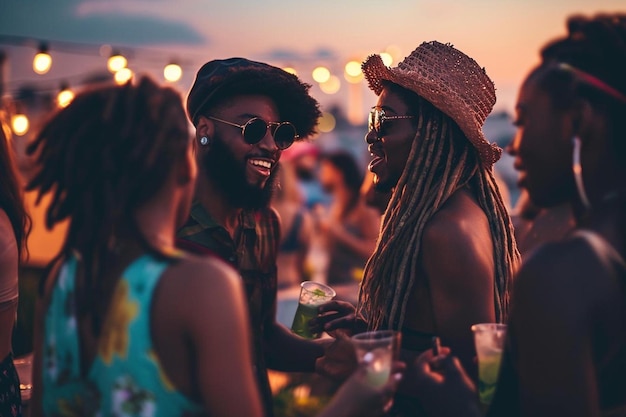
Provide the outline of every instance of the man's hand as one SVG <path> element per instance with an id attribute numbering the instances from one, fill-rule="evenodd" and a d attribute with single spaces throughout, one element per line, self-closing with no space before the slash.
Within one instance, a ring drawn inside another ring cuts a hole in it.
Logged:
<path id="1" fill-rule="evenodd" d="M 439 356 L 435 356 L 432 349 L 422 353 L 415 361 L 410 372 L 405 373 L 405 382 L 418 398 L 425 409 L 432 415 L 444 417 L 476 417 L 482 415 L 478 404 L 475 386 L 461 365 L 458 359 L 450 354 L 450 349 L 446 347 L 441 347 Z"/>
<path id="2" fill-rule="evenodd" d="M 368 381 L 365 368 L 362 367 L 356 370 L 340 388 L 329 405 L 322 412 L 318 417 L 375 417 L 384 415 L 386 409 L 394 395 L 402 375 L 401 373 L 405 367 L 403 362 L 395 362 L 389 379 L 385 384 L 379 387 L 372 386 Z"/>
<path id="3" fill-rule="evenodd" d="M 357 363 L 355 351 L 352 343 L 349 337 L 344 335 L 339 335 L 331 344 L 326 347 L 324 355 L 317 359 L 315 367 L 317 372 L 322 375 L 337 381 L 343 381 L 353 373 L 357 367 Z"/>
<path id="4" fill-rule="evenodd" d="M 319 306 L 318 311 L 320 315 L 310 321 L 311 331 L 317 333 L 325 331 L 335 337 L 339 334 L 348 336 L 365 331 L 367 328 L 365 321 L 356 317 L 356 309 L 351 303 L 343 301 L 334 300 Z"/>

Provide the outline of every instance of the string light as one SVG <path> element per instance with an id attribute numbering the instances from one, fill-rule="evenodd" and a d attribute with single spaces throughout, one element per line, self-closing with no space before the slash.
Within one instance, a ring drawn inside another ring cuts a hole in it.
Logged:
<path id="1" fill-rule="evenodd" d="M 116 72 L 114 76 L 115 82 L 119 85 L 125 84 L 127 82 L 133 77 L 133 72 L 128 68 L 123 68 Z"/>
<path id="2" fill-rule="evenodd" d="M 48 52 L 48 47 L 46 43 L 41 43 L 38 52 L 35 56 L 33 60 L 33 68 L 34 72 L 41 75 L 46 74 L 50 70 L 52 62 L 52 58 Z"/>
<path id="3" fill-rule="evenodd" d="M 179 80 L 182 76 L 182 69 L 179 64 L 173 63 L 169 63 L 171 64 L 166 65 L 164 69 L 164 77 L 166 81 L 171 82 L 175 82 Z"/>
<path id="4" fill-rule="evenodd" d="M 74 98 L 75 96 L 74 92 L 71 90 L 67 84 L 62 84 L 61 89 L 57 96 L 57 104 L 61 107 L 63 108 L 68 106 Z"/>
<path id="5" fill-rule="evenodd" d="M 128 68 L 128 57 L 136 59 L 136 53 L 155 52 L 129 49 L 122 51 L 109 45 L 92 45 L 67 42 L 54 40 L 54 49 L 70 53 L 88 55 L 94 55 L 93 48 L 98 51 L 97 55 L 102 58 L 107 57 L 107 67 L 114 75 L 114 79 L 117 84 L 123 84 L 129 82 L 134 76 L 134 72 Z M 355 95 L 359 84 L 363 82 L 364 77 L 360 67 L 361 66 L 360 57 L 344 61 L 343 76 L 349 85 L 343 87 L 341 78 L 332 74 L 330 68 L 326 64 L 317 66 L 309 73 L 322 92 L 326 94 L 335 94 L 342 89 L 348 87 L 349 94 Z M 33 60 L 33 70 L 39 74 L 46 74 L 51 68 L 52 60 L 48 47 L 49 41 L 41 41 L 38 47 L 38 51 Z M 166 82 L 174 83 L 181 80 L 183 73 L 183 67 L 177 62 L 171 61 L 163 67 L 163 76 Z M 74 92 L 67 87 L 56 91 L 56 101 L 59 107 L 66 107 L 74 98 Z M 390 66 L 396 59 L 400 49 L 392 44 L 381 54 L 384 64 Z M 5 35 L 0 35 L 0 40 L 20 46 L 26 45 L 25 41 L 32 41 L 32 39 Z M 28 132 L 28 119 L 24 116 L 16 118 L 18 126 L 17 131 Z M 284 66 L 283 70 L 296 76 L 307 71 L 306 67 L 302 68 L 295 66 Z M 71 77 L 64 77 L 66 81 L 70 81 L 73 85 L 85 83 L 78 75 Z M 50 91 L 54 91 L 54 88 L 39 86 L 38 89 Z M 152 57 L 152 61 L 160 60 L 163 54 Z"/>
<path id="6" fill-rule="evenodd" d="M 25 114 L 18 113 L 13 115 L 11 121 L 11 125 L 13 133 L 18 136 L 23 136 L 28 132 L 29 126 L 29 120 Z"/>
<path id="7" fill-rule="evenodd" d="M 107 67 L 110 72 L 115 74 L 127 66 L 127 59 L 122 55 L 118 52 L 113 52 L 109 58 L 107 62 Z"/>

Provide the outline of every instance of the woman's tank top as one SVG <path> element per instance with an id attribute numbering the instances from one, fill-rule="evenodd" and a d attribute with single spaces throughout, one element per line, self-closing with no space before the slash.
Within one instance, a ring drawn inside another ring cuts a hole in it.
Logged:
<path id="1" fill-rule="evenodd" d="M 135 259 L 125 270 L 116 286 L 98 343 L 98 350 L 87 376 L 81 376 L 80 368 L 79 343 L 74 295 L 77 264 L 76 257 L 69 257 L 61 268 L 45 318 L 45 335 L 42 358 L 43 410 L 46 415 L 83 416 L 192 416 L 201 414 L 201 407 L 179 392 L 167 378 L 153 347 L 150 329 L 150 315 L 153 292 L 169 263 L 148 254 Z"/>

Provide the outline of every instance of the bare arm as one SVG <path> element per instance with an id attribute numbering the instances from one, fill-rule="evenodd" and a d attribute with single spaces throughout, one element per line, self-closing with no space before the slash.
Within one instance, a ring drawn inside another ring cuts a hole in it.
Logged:
<path id="1" fill-rule="evenodd" d="M 475 211 L 470 210 L 460 217 L 456 211 L 445 212 L 433 219 L 425 231 L 423 242 L 423 265 L 430 286 L 436 330 L 443 344 L 449 347 L 460 360 L 463 366 L 473 378 L 477 378 L 476 365 L 474 361 L 475 351 L 472 332 L 470 328 L 473 323 L 495 322 L 494 291 L 494 267 L 492 241 L 487 222 L 482 214 L 471 216 Z"/>
<path id="2" fill-rule="evenodd" d="M 294 334 L 284 326 L 274 320 L 271 324 L 266 325 L 265 334 L 265 345 L 268 366 L 272 369 L 291 372 L 314 372 L 317 358 L 321 357 L 324 353 L 325 347 L 333 340 L 325 339 L 320 339 L 315 341 L 302 338 Z"/>
<path id="3" fill-rule="evenodd" d="M 204 259 L 191 262 L 179 268 L 175 277 L 163 283 L 160 293 L 164 296 L 155 300 L 155 309 L 162 322 L 165 315 L 169 313 L 170 319 L 179 321 L 183 339 L 189 341 L 182 346 L 188 346 L 190 356 L 195 358 L 190 367 L 190 376 L 185 379 L 197 382 L 198 387 L 194 387 L 210 416 L 262 416 L 261 401 L 253 370 L 249 320 L 245 294 L 238 274 L 225 264 L 213 262 Z M 156 302 L 163 301 L 160 315 Z"/>

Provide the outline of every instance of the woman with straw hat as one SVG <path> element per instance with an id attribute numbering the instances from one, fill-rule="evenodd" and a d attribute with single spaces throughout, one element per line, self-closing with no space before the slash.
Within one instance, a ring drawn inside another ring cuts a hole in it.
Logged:
<path id="1" fill-rule="evenodd" d="M 356 315 L 372 329 L 389 328 L 402 331 L 403 354 L 408 358 L 429 348 L 432 337 L 438 336 L 455 350 L 466 367 L 475 370 L 473 338 L 469 327 L 475 323 L 504 321 L 508 314 L 510 281 L 519 259 L 509 217 L 494 178 L 493 163 L 499 159 L 502 150 L 484 138 L 482 127 L 495 102 L 494 84 L 476 61 L 450 45 L 434 41 L 421 44 L 395 68 L 387 68 L 379 55 L 370 56 L 361 66 L 370 87 L 379 97 L 369 116 L 369 130 L 365 138 L 372 156 L 368 169 L 374 173 L 377 190 L 394 190 L 383 218 L 380 237 L 375 250 L 366 267 Z M 351 324 L 352 314 L 337 319 L 337 315 L 351 313 L 348 305 L 335 303 L 321 309 L 327 316 L 317 321 L 330 330 Z M 396 409 L 407 415 L 416 415 L 414 400 L 407 398 L 396 398 Z"/>

